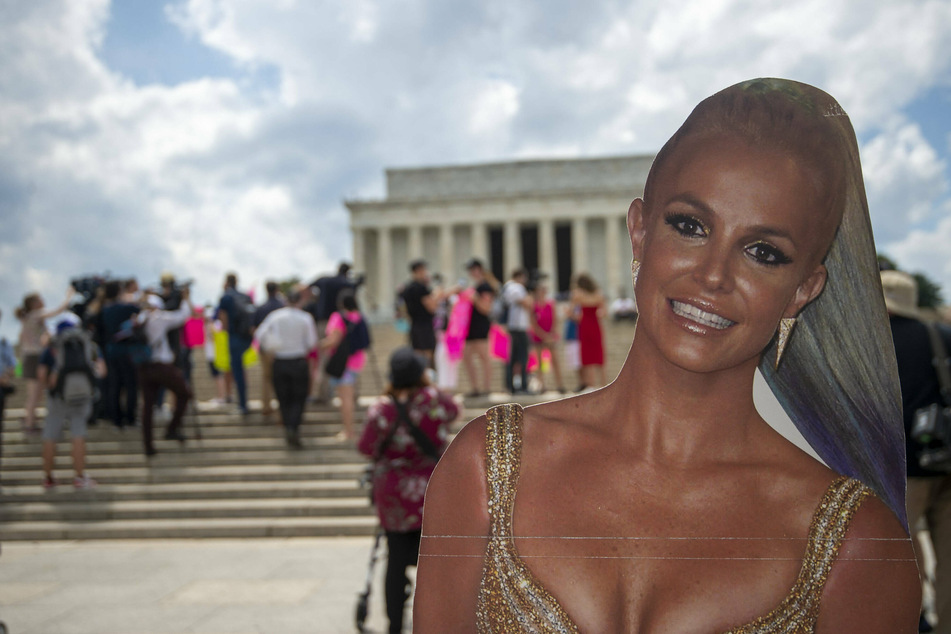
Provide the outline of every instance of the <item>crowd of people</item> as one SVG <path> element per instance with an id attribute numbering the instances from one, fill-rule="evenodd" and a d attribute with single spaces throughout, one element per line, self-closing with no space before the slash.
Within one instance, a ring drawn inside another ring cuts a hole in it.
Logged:
<path id="1" fill-rule="evenodd" d="M 476 257 L 465 264 L 470 283 L 446 287 L 441 283 L 442 275 L 431 276 L 425 260 L 415 260 L 410 265 L 411 279 L 397 291 L 397 315 L 408 322 L 408 340 L 413 349 L 429 360 L 440 387 L 456 390 L 460 363 L 465 369 L 470 386 L 469 397 L 483 397 L 491 391 L 492 359 L 498 359 L 505 363 L 503 390 L 513 395 L 547 392 L 546 374 L 553 374 L 556 390 L 564 395 L 567 391 L 561 360 L 577 375 L 576 392 L 606 385 L 605 348 L 602 323 L 607 313 L 605 299 L 593 277 L 585 273 L 574 275 L 568 296 L 560 304 L 551 297 L 546 273 L 519 268 L 513 270 L 508 280 L 502 284 Z"/>

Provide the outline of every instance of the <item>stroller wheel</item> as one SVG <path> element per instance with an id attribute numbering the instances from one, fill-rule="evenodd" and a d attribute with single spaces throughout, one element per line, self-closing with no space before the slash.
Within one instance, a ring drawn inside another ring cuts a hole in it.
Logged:
<path id="1" fill-rule="evenodd" d="M 355 621 L 356 627 L 359 632 L 364 632 L 364 626 L 368 613 L 368 594 L 361 594 L 358 599 L 355 612 Z M 5 634 L 2 630 L 0 634 Z"/>

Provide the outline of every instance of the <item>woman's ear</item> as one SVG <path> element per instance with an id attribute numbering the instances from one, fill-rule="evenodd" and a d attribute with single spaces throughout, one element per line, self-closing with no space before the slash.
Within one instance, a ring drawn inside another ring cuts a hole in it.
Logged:
<path id="1" fill-rule="evenodd" d="M 627 216 L 627 226 L 631 241 L 634 258 L 640 260 L 642 251 L 646 223 L 645 218 L 644 201 L 640 198 L 636 198 L 632 202 L 629 208 Z"/>
<path id="2" fill-rule="evenodd" d="M 823 264 L 819 264 L 799 286 L 793 298 L 788 305 L 784 313 L 784 317 L 796 317 L 802 309 L 820 295 L 824 287 L 827 277 L 827 269 Z"/>

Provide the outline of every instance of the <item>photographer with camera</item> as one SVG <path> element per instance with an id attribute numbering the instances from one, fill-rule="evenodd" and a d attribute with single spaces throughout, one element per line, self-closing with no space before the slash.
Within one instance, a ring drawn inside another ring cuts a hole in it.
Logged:
<path id="1" fill-rule="evenodd" d="M 894 343 L 902 395 L 906 441 L 907 473 L 908 477 L 906 503 L 909 525 L 913 531 L 921 518 L 926 520 L 936 556 L 935 589 L 935 608 L 939 621 L 935 631 L 951 633 L 951 450 L 951 422 L 948 397 L 951 385 L 944 386 L 948 373 L 947 349 L 951 349 L 951 329 L 924 321 L 917 308 L 918 290 L 914 277 L 900 271 L 886 270 L 881 272 L 883 289 Z M 919 544 L 916 538 L 914 542 L 920 572 L 925 576 L 925 569 Z M 919 631 L 932 631 L 923 614 Z M 939 377 L 943 370 L 946 379 Z"/>

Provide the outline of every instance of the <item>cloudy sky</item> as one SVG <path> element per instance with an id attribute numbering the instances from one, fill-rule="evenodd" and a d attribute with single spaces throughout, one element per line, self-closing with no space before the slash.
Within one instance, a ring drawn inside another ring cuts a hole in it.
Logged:
<path id="1" fill-rule="evenodd" d="M 308 277 L 329 269 L 351 249 L 343 198 L 382 197 L 384 167 L 655 152 L 700 99 L 734 82 L 756 76 L 783 76 L 818 85 L 838 98 L 857 126 L 878 248 L 910 270 L 923 270 L 945 286 L 945 298 L 951 300 L 951 4 L 945 0 L 695 0 L 570 2 L 563 0 L 126 0 L 15 0 L 0 3 L 0 304 L 4 314 L 0 333 L 16 335 L 12 309 L 30 289 L 41 291 L 50 305 L 60 300 L 70 278 L 85 273 L 133 274 L 149 284 L 165 269 L 198 280 L 198 299 L 214 299 L 224 271 L 235 268 L 247 283 L 296 274 Z"/>

